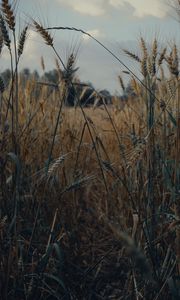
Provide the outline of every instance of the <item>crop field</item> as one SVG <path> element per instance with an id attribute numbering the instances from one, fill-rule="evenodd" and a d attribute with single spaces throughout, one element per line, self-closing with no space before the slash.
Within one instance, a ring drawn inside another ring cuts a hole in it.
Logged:
<path id="1" fill-rule="evenodd" d="M 163 48 L 155 37 L 151 46 L 142 36 L 139 40 L 140 56 L 125 48 L 124 53 L 138 64 L 141 71 L 140 79 L 128 69 L 125 74 L 129 76 L 128 88 L 124 82 L 123 75 L 118 78 L 124 97 L 107 94 L 81 82 L 76 75 L 75 56 L 72 52 L 65 64 L 54 45 L 54 39 L 51 28 L 47 29 L 36 20 L 31 20 L 31 26 L 44 41 L 44 47 L 50 47 L 56 58 L 56 80 L 52 82 L 43 77 L 38 80 L 34 74 L 27 76 L 18 69 L 28 35 L 29 26 L 22 28 L 18 39 L 16 32 L 16 19 L 13 8 L 9 1 L 2 0 L 0 18 L 0 53 L 4 47 L 8 48 L 10 75 L 7 81 L 0 74 L 0 300 L 38 300 L 42 299 L 95 300 L 105 299 L 120 300 L 159 300 L 180 299 L 180 105 L 179 50 L 176 42 Z M 65 27 L 58 30 L 77 30 Z M 115 58 L 119 64 L 118 57 L 111 53 Z"/>

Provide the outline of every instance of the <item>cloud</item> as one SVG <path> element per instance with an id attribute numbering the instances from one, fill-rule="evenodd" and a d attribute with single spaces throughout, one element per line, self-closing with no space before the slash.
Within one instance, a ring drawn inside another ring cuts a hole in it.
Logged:
<path id="1" fill-rule="evenodd" d="M 91 16 L 100 16 L 104 14 L 105 12 L 105 5 L 104 5 L 106 1 L 102 0 L 88 0 L 90 1 L 84 0 L 58 0 L 58 2 L 59 2 L 66 5 L 70 7 L 74 10 L 82 14 L 85 14 Z"/>
<path id="2" fill-rule="evenodd" d="M 148 15 L 160 18 L 165 17 L 167 13 L 168 9 L 169 9 L 164 0 L 57 0 L 59 3 L 68 6 L 74 10 L 75 11 L 81 13 L 79 14 L 83 14 L 96 17 L 101 16 L 107 13 L 108 13 L 109 9 L 112 8 L 118 9 L 122 9 L 122 6 L 127 6 L 128 4 L 132 7 L 134 11 L 133 15 L 140 18 Z"/>
<path id="3" fill-rule="evenodd" d="M 128 3 L 129 4 L 133 7 L 134 11 L 133 15 L 137 17 L 142 17 L 147 16 L 147 15 L 156 17 L 161 18 L 166 16 L 168 9 L 168 7 L 163 0 L 150 0 L 152 1 L 144 0 L 109 0 L 109 4 L 116 8 L 120 8 L 120 6 L 125 5 Z"/>

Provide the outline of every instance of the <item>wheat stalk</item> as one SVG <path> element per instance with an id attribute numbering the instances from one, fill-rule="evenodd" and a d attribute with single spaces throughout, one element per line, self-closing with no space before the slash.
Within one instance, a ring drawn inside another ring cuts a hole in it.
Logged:
<path id="1" fill-rule="evenodd" d="M 43 56 L 42 55 L 40 61 L 42 70 L 45 71 L 45 64 Z"/>
<path id="2" fill-rule="evenodd" d="M 153 68 L 152 57 L 149 56 L 147 60 L 147 69 L 149 74 L 153 75 Z"/>
<path id="3" fill-rule="evenodd" d="M 146 78 L 148 74 L 147 65 L 147 58 L 144 56 L 141 62 L 141 72 L 144 77 L 145 78 Z"/>
<path id="4" fill-rule="evenodd" d="M 4 16 L 9 28 L 13 31 L 15 30 L 15 18 L 13 10 L 8 0 L 2 0 L 2 4 L 1 4 L 3 15 L 4 13 Z"/>
<path id="5" fill-rule="evenodd" d="M 24 45 L 26 40 L 27 34 L 28 26 L 26 26 L 21 33 L 20 36 L 18 47 L 18 56 L 19 58 L 22 54 L 24 49 Z"/>
<path id="6" fill-rule="evenodd" d="M 64 161 L 66 157 L 69 153 L 64 155 L 63 155 L 59 157 L 53 162 L 51 164 L 49 167 L 47 175 L 48 175 L 48 179 L 56 172 L 59 167 Z"/>
<path id="7" fill-rule="evenodd" d="M 143 140 L 141 139 L 137 141 L 134 149 L 130 150 L 125 153 L 127 161 L 127 166 L 129 169 L 130 165 L 131 167 L 140 160 L 141 160 L 146 151 L 147 144 L 147 140 L 145 137 Z"/>
<path id="8" fill-rule="evenodd" d="M 165 47 L 160 54 L 158 61 L 158 66 L 161 66 L 162 63 L 165 58 L 166 53 L 167 49 L 166 47 Z"/>
<path id="9" fill-rule="evenodd" d="M 158 44 L 157 46 L 157 41 L 158 40 L 154 39 L 152 53 L 152 60 L 151 73 L 153 77 L 156 73 L 156 64 L 157 52 Z"/>
<path id="10" fill-rule="evenodd" d="M 138 83 L 134 77 L 132 77 L 131 82 L 131 86 L 136 95 L 138 95 L 138 97 L 141 93 L 141 89 Z"/>
<path id="11" fill-rule="evenodd" d="M 76 69 L 74 69 L 75 59 L 75 57 L 73 53 L 72 52 L 68 58 L 66 67 L 64 71 L 64 75 L 63 78 L 66 82 L 67 83 L 71 81 L 74 73 L 75 73 Z"/>
<path id="12" fill-rule="evenodd" d="M 0 77 L 0 92 L 3 93 L 5 89 L 4 81 L 3 80 L 1 76 Z"/>
<path id="13" fill-rule="evenodd" d="M 44 29 L 44 27 L 37 22 L 38 21 L 33 20 L 33 24 L 37 32 L 41 35 L 44 40 L 46 44 L 52 47 L 54 46 L 53 43 L 53 39 L 49 32 L 47 31 L 49 30 Z"/>
<path id="14" fill-rule="evenodd" d="M 129 51 L 125 49 L 123 49 L 124 53 L 133 59 L 138 62 L 142 62 L 141 61 L 138 55 L 136 55 L 136 54 Z"/>
<path id="15" fill-rule="evenodd" d="M 0 29 L 0 54 L 1 54 L 3 46 L 3 36 L 1 28 Z"/>
<path id="16" fill-rule="evenodd" d="M 174 74 L 176 77 L 177 78 L 178 78 L 179 72 L 179 61 L 178 52 L 176 44 L 174 44 L 173 51 L 173 62 L 174 70 Z"/>
<path id="17" fill-rule="evenodd" d="M 142 36 L 140 39 L 141 50 L 142 48 L 144 58 L 147 59 L 148 58 L 148 54 L 146 44 L 144 39 L 143 38 Z"/>
<path id="18" fill-rule="evenodd" d="M 79 188 L 84 186 L 89 182 L 90 182 L 96 178 L 95 175 L 85 175 L 87 176 L 77 178 L 77 179 L 65 188 L 63 192 L 62 190 L 62 194 L 64 194 L 66 192 L 73 190 L 79 189 Z"/>
<path id="19" fill-rule="evenodd" d="M 175 77 L 178 77 L 179 73 L 178 66 L 178 57 L 176 45 L 174 45 L 173 52 L 172 50 L 169 56 L 166 56 L 166 62 L 167 60 L 169 70 L 172 75 L 175 75 Z"/>
<path id="20" fill-rule="evenodd" d="M 1 32 L 3 37 L 4 43 L 8 48 L 10 51 L 10 46 L 11 42 L 9 36 L 8 30 L 7 30 L 5 22 L 3 17 L 0 13 L 0 24 Z"/>
<path id="21" fill-rule="evenodd" d="M 143 52 L 143 57 L 141 61 L 141 72 L 144 77 L 145 78 L 146 78 L 148 74 L 147 65 L 148 54 L 146 45 L 145 41 L 141 36 L 140 41 L 141 48 Z"/>
<path id="22" fill-rule="evenodd" d="M 122 87 L 123 92 L 125 92 L 125 87 L 124 82 L 121 76 L 119 74 L 118 78 L 120 83 L 121 89 Z"/>

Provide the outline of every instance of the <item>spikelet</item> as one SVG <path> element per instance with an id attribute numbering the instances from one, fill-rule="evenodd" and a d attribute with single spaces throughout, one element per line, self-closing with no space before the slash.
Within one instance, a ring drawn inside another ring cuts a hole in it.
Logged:
<path id="1" fill-rule="evenodd" d="M 148 60 L 147 59 L 148 55 L 146 44 L 145 41 L 141 36 L 140 40 L 141 46 L 143 53 L 144 59 Z"/>
<path id="2" fill-rule="evenodd" d="M 3 93 L 5 89 L 4 81 L 3 80 L 1 76 L 0 77 L 0 93 Z"/>
<path id="3" fill-rule="evenodd" d="M 62 194 L 69 191 L 79 189 L 79 188 L 84 186 L 95 179 L 96 179 L 95 175 L 88 175 L 80 177 L 79 177 L 69 185 L 62 191 Z"/>
<path id="4" fill-rule="evenodd" d="M 48 176 L 48 180 L 54 173 L 55 175 L 55 173 L 59 167 L 64 161 L 66 156 L 68 155 L 66 154 L 67 155 L 63 155 L 59 157 L 53 162 L 51 164 L 48 170 L 48 174 L 47 174 Z"/>
<path id="5" fill-rule="evenodd" d="M 36 30 L 41 36 L 44 40 L 46 44 L 52 47 L 53 47 L 53 39 L 49 32 L 45 29 L 44 29 L 42 25 L 40 25 L 37 21 L 33 20 L 33 24 Z"/>
<path id="6" fill-rule="evenodd" d="M 166 56 L 166 62 L 167 60 L 169 70 L 171 74 L 176 76 L 177 78 L 179 73 L 178 66 L 178 57 L 176 45 L 175 45 L 169 56 Z"/>
<path id="7" fill-rule="evenodd" d="M 6 22 L 7 22 L 9 29 L 11 29 L 13 32 L 15 29 L 15 18 L 13 10 L 8 0 L 2 0 L 2 2 L 1 6 L 4 17 Z"/>
<path id="8" fill-rule="evenodd" d="M 179 74 L 179 60 L 177 48 L 176 44 L 174 44 L 173 51 L 173 60 L 174 74 L 177 78 Z"/>
<path id="9" fill-rule="evenodd" d="M 70 78 L 73 72 L 73 67 L 75 62 L 75 58 L 73 54 L 74 53 L 70 54 L 70 55 L 68 59 L 66 69 L 65 76 L 67 80 Z"/>
<path id="10" fill-rule="evenodd" d="M 162 51 L 159 57 L 158 62 L 158 66 L 161 66 L 162 63 L 165 58 L 166 53 L 167 49 L 166 46 Z"/>
<path id="11" fill-rule="evenodd" d="M 146 139 L 142 139 L 138 140 L 135 146 L 136 147 L 131 150 L 125 153 L 127 161 L 127 166 L 130 167 L 134 165 L 134 164 L 140 160 L 141 160 L 145 153 L 146 149 Z"/>
<path id="12" fill-rule="evenodd" d="M 145 78 L 146 78 L 148 74 L 147 65 L 147 58 L 145 57 L 143 57 L 141 64 L 141 72 L 144 77 Z"/>
<path id="13" fill-rule="evenodd" d="M 147 60 L 147 65 L 148 73 L 152 75 L 152 57 L 149 56 Z"/>
<path id="14" fill-rule="evenodd" d="M 130 72 L 125 70 L 124 70 L 121 72 L 127 75 L 130 75 Z"/>
<path id="15" fill-rule="evenodd" d="M 141 36 L 140 40 L 141 48 L 143 52 L 143 57 L 141 61 L 141 72 L 145 79 L 147 77 L 148 73 L 147 64 L 148 54 L 146 44 L 143 38 Z"/>
<path id="16" fill-rule="evenodd" d="M 173 98 L 175 95 L 175 90 L 172 86 L 172 80 L 168 80 L 167 83 L 167 89 L 171 98 Z"/>
<path id="17" fill-rule="evenodd" d="M 89 89 L 89 86 L 85 86 L 82 90 L 79 97 L 79 100 L 82 101 L 86 93 Z"/>
<path id="18" fill-rule="evenodd" d="M 154 39 L 152 53 L 152 61 L 151 70 L 151 74 L 153 77 L 156 73 L 156 62 L 157 54 L 157 50 L 158 44 L 157 46 L 157 41 L 158 40 Z"/>
<path id="19" fill-rule="evenodd" d="M 43 71 L 45 71 L 45 65 L 43 56 L 41 56 L 41 66 Z"/>
<path id="20" fill-rule="evenodd" d="M 10 46 L 11 42 L 9 36 L 8 30 L 7 30 L 5 22 L 2 15 L 0 13 L 0 24 L 1 32 L 3 37 L 4 43 L 8 48 L 10 51 Z"/>
<path id="21" fill-rule="evenodd" d="M 179 59 L 178 58 L 178 53 L 176 44 L 174 44 L 173 51 L 174 64 L 175 63 L 179 64 L 178 63 Z"/>
<path id="22" fill-rule="evenodd" d="M 124 53 L 133 59 L 138 62 L 141 62 L 140 58 L 138 57 L 139 56 L 125 49 L 123 49 Z"/>
<path id="23" fill-rule="evenodd" d="M 173 52 L 171 51 L 169 55 L 170 56 L 166 55 L 166 60 L 169 65 L 171 65 L 173 61 Z"/>
<path id="24" fill-rule="evenodd" d="M 119 74 L 118 78 L 120 83 L 121 89 L 122 87 L 123 92 L 125 92 L 125 87 L 124 82 L 121 76 Z"/>
<path id="25" fill-rule="evenodd" d="M 75 57 L 73 53 L 71 53 L 67 61 L 66 70 L 65 68 L 64 75 L 64 79 L 66 83 L 70 82 L 73 78 L 74 73 L 78 70 L 78 68 L 74 68 L 75 62 Z"/>
<path id="26" fill-rule="evenodd" d="M 3 46 L 3 35 L 0 27 L 0 54 L 1 54 Z"/>
<path id="27" fill-rule="evenodd" d="M 141 93 L 141 89 L 138 83 L 134 77 L 132 77 L 131 82 L 131 87 L 137 96 L 139 96 Z"/>
<path id="28" fill-rule="evenodd" d="M 28 27 L 26 26 L 21 33 L 20 36 L 18 47 L 18 56 L 19 58 L 22 54 L 24 49 L 24 46 L 27 34 Z"/>
<path id="29" fill-rule="evenodd" d="M 153 43 L 152 52 L 152 56 L 154 60 L 156 59 L 157 55 L 157 47 L 158 49 L 157 39 L 155 38 Z"/>

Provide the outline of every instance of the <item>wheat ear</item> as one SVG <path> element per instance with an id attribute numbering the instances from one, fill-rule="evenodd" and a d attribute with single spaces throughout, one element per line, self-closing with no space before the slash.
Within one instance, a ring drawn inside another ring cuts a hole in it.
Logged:
<path id="1" fill-rule="evenodd" d="M 13 31 L 15 30 L 15 18 L 13 10 L 8 0 L 2 0 L 2 2 L 1 6 L 3 14 L 7 23 L 9 28 Z"/>
<path id="2" fill-rule="evenodd" d="M 28 27 L 26 26 L 21 33 L 20 36 L 18 47 L 18 56 L 19 58 L 22 54 L 24 49 L 24 45 L 26 40 Z"/>

